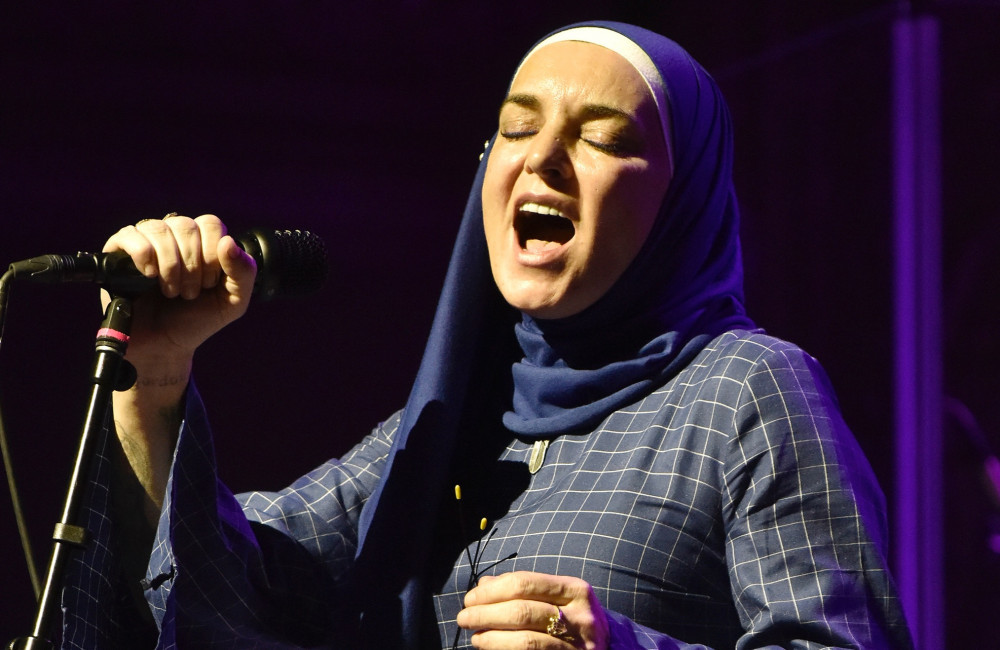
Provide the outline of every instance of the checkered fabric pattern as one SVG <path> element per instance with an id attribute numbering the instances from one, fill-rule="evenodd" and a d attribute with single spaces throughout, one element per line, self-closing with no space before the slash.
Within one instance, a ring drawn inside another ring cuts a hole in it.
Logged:
<path id="1" fill-rule="evenodd" d="M 510 439 L 497 462 L 469 466 L 455 478 L 463 483 L 463 499 L 435 522 L 438 554 L 427 569 L 435 592 L 427 613 L 437 618 L 437 637 L 426 639 L 425 647 L 452 647 L 458 631 L 454 621 L 472 574 L 526 570 L 585 578 L 609 613 L 614 648 L 912 648 L 886 561 L 885 503 L 868 463 L 842 420 L 825 375 L 813 359 L 794 346 L 759 333 L 733 332 L 719 336 L 679 376 L 635 405 L 612 414 L 592 433 L 553 438 L 538 473 L 525 470 L 532 442 Z M 351 569 L 360 509 L 379 479 L 399 416 L 391 418 L 342 459 L 325 463 L 282 492 L 233 496 L 217 483 L 205 415 L 194 399 L 180 440 L 158 541 L 150 564 L 148 597 L 163 631 L 159 644 L 219 648 L 337 646 L 337 621 L 338 581 Z M 491 520 L 486 534 L 477 534 L 480 515 Z M 457 647 L 469 647 L 466 633 L 460 633 Z"/>

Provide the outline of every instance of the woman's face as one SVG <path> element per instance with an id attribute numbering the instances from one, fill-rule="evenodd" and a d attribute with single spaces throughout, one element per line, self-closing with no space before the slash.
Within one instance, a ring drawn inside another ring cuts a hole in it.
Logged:
<path id="1" fill-rule="evenodd" d="M 485 229 L 493 277 L 507 303 L 533 317 L 548 319 L 575 315 L 598 300 L 616 281 L 636 255 L 649 234 L 670 180 L 670 163 L 654 99 L 640 74 L 623 57 L 608 49 L 590 43 L 567 41 L 543 46 L 524 62 L 500 111 L 499 135 L 489 157 L 482 193 Z"/>

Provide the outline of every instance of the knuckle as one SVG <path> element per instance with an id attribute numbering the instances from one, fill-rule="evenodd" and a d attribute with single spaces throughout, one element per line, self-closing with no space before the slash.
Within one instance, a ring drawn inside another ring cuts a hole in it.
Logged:
<path id="1" fill-rule="evenodd" d="M 513 584 L 513 588 L 519 593 L 523 593 L 527 591 L 530 586 L 530 580 L 528 574 L 521 572 L 515 572 L 511 574 L 511 579 Z"/>
<path id="2" fill-rule="evenodd" d="M 199 230 L 198 224 L 193 220 L 185 218 L 178 218 L 172 218 L 168 226 L 177 236 L 189 237 L 198 234 Z"/>
<path id="3" fill-rule="evenodd" d="M 153 235 L 162 234 L 170 230 L 166 222 L 160 219 L 148 219 L 140 222 L 131 227 L 136 230 L 144 233 L 148 233 Z"/>
<path id="4" fill-rule="evenodd" d="M 210 229 L 219 231 L 225 233 L 227 228 L 219 217 L 213 214 L 204 214 L 195 218 L 194 220 L 198 225 L 204 229 Z"/>
<path id="5" fill-rule="evenodd" d="M 135 232 L 137 230 L 135 225 L 126 225 L 120 229 L 109 238 L 108 243 L 115 242 L 119 242 L 124 239 L 129 239 Z"/>
<path id="6" fill-rule="evenodd" d="M 592 611 L 588 609 L 584 612 L 581 612 L 574 616 L 577 627 L 584 629 L 591 629 L 595 627 L 596 619 Z"/>
<path id="7" fill-rule="evenodd" d="M 593 590 L 591 585 L 586 581 L 580 578 L 569 578 L 567 585 L 567 591 L 569 596 L 575 599 L 580 599 L 586 601 L 590 600 L 593 595 Z"/>
<path id="8" fill-rule="evenodd" d="M 512 615 L 513 623 L 520 628 L 526 627 L 532 624 L 534 619 L 532 607 L 526 602 L 519 602 L 515 604 Z"/>
<path id="9" fill-rule="evenodd" d="M 523 641 L 521 645 L 524 650 L 543 650 L 547 644 L 547 640 L 538 637 L 534 635 L 525 635 L 521 637 Z"/>

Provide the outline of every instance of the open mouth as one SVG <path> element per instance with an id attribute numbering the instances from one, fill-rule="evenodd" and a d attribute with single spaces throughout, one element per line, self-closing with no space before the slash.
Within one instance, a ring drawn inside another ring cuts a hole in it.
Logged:
<path id="1" fill-rule="evenodd" d="M 562 215 L 560 211 L 555 208 L 528 202 L 521 206 L 514 220 L 514 225 L 521 248 L 530 252 L 540 252 L 561 246 L 569 241 L 575 235 L 575 228 L 571 220 Z"/>

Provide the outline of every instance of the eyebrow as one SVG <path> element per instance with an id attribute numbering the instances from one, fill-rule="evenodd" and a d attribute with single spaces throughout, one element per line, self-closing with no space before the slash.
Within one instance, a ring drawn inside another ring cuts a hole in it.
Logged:
<path id="1" fill-rule="evenodd" d="M 596 119 L 614 117 L 621 118 L 631 123 L 639 121 L 631 114 L 615 107 L 603 104 L 585 104 L 582 109 L 582 116 L 586 119 Z M 528 109 L 537 110 L 541 109 L 541 102 L 536 95 L 524 93 L 514 93 L 507 96 L 501 105 L 500 110 L 510 103 Z"/>
<path id="2" fill-rule="evenodd" d="M 515 93 L 507 96 L 502 103 L 500 107 L 500 111 L 509 104 L 512 104 L 526 108 L 533 109 L 540 109 L 541 103 L 536 96 L 530 94 L 520 93 Z"/>

